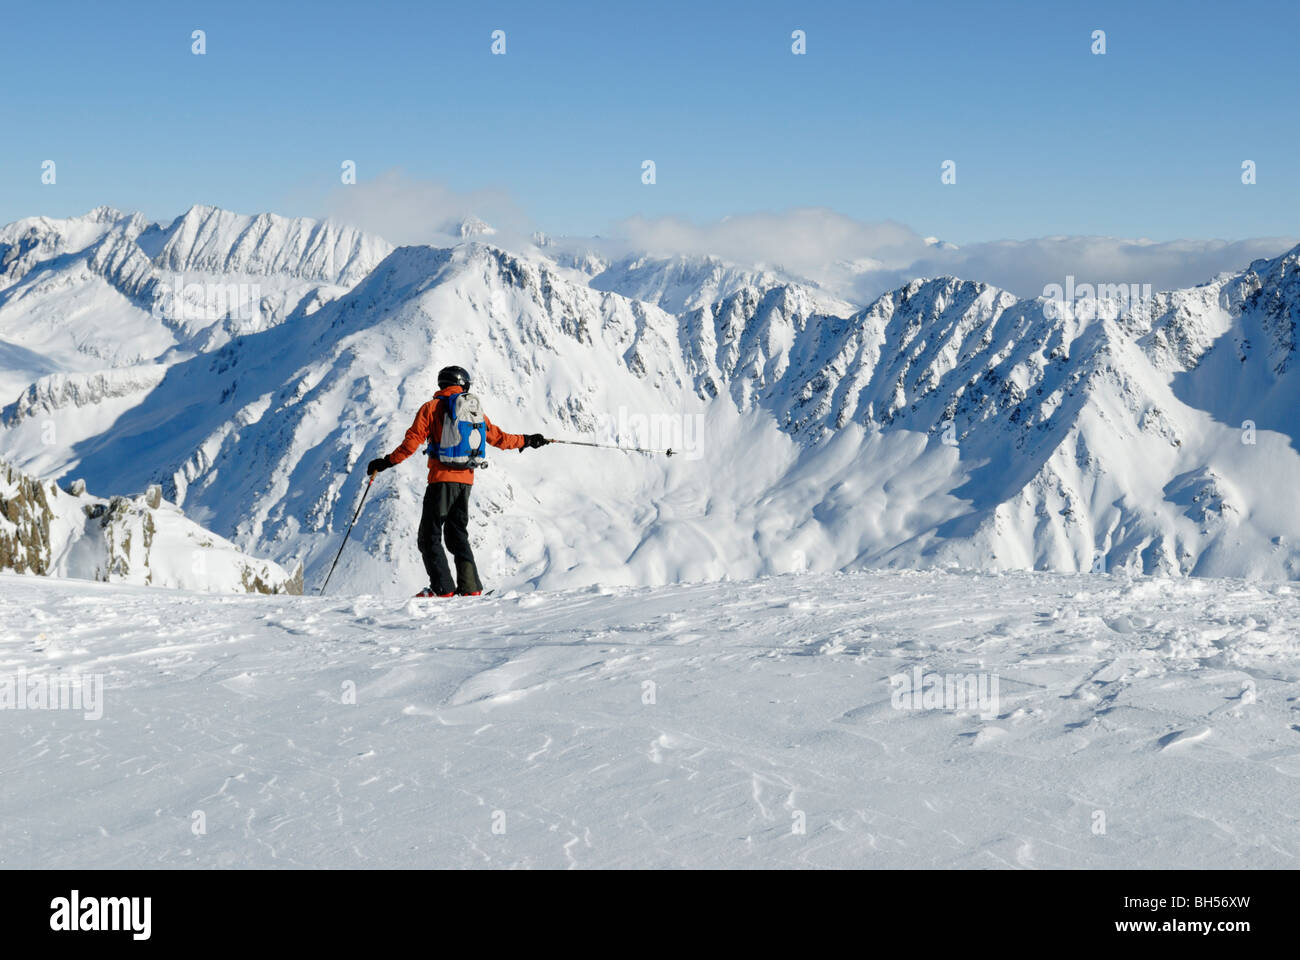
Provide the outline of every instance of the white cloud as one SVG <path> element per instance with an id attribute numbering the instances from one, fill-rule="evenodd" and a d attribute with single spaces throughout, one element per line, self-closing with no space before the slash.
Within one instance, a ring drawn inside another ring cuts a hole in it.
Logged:
<path id="1" fill-rule="evenodd" d="M 1254 259 L 1277 256 L 1297 245 L 1297 238 L 1255 238 L 1231 242 L 1216 240 L 1178 240 L 1163 242 L 1104 237 L 1073 236 L 981 242 L 958 247 L 932 244 L 910 227 L 894 222 L 868 223 L 822 208 L 802 208 L 780 213 L 746 214 L 699 226 L 678 218 L 628 219 L 617 227 L 627 246 L 654 254 L 711 255 L 738 263 L 761 265 L 811 279 L 846 299 L 862 303 L 917 277 L 948 275 L 994 284 L 1024 298 L 1041 295 L 1044 287 L 1073 275 L 1080 282 L 1150 284 L 1155 291 L 1185 287 L 1208 281 L 1221 272 L 1242 270 Z"/>
<path id="2" fill-rule="evenodd" d="M 337 187 L 326 200 L 326 215 L 333 219 L 379 235 L 395 244 L 442 244 L 460 241 L 454 232 L 455 224 L 476 215 L 503 235 L 494 237 L 494 242 L 503 242 L 503 237 L 523 236 L 527 229 L 527 221 L 519 207 L 505 191 L 489 190 L 458 192 L 440 183 L 414 178 L 399 170 L 389 170 L 373 179 Z"/>
<path id="3" fill-rule="evenodd" d="M 1064 236 L 982 242 L 958 246 L 931 243 L 913 228 L 895 221 L 865 222 L 825 208 L 797 208 L 786 211 L 743 214 L 700 225 L 678 217 L 630 218 L 616 224 L 613 238 L 566 238 L 565 243 L 597 249 L 612 258 L 634 253 L 661 256 L 713 256 L 740 265 L 777 270 L 818 283 L 832 294 L 862 304 L 915 278 L 947 275 L 994 284 L 1022 297 L 1040 296 L 1047 284 L 1063 284 L 1071 274 L 1077 282 L 1150 284 L 1154 291 L 1185 287 L 1208 281 L 1221 272 L 1242 270 L 1254 259 L 1277 256 L 1296 245 L 1297 238 L 1255 238 L 1236 241 L 1198 240 L 1155 241 L 1106 237 Z M 372 180 L 337 188 L 327 202 L 329 216 L 385 237 L 392 243 L 458 243 L 453 227 L 468 217 L 479 217 L 498 230 L 491 242 L 516 250 L 526 245 L 531 226 L 521 207 L 505 189 L 462 193 L 393 169 Z"/>
<path id="4" fill-rule="evenodd" d="M 1212 279 L 1222 272 L 1239 272 L 1256 259 L 1276 257 L 1297 245 L 1297 238 L 1255 238 L 1232 242 L 1217 240 L 1179 240 L 1159 242 L 1101 237 L 1051 237 L 1022 241 L 1000 241 L 975 244 L 956 250 L 936 250 L 910 266 L 919 275 L 950 273 L 1003 287 L 1018 295 L 1029 297 L 1041 295 L 1046 284 L 1064 284 L 1067 275 L 1073 275 L 1079 283 L 1149 283 L 1154 291 L 1194 286 Z"/>
<path id="5" fill-rule="evenodd" d="M 619 224 L 618 231 L 632 247 L 654 254 L 711 255 L 745 264 L 757 264 L 813 277 L 838 261 L 870 260 L 884 268 L 901 267 L 923 255 L 928 248 L 922 237 L 908 227 L 894 222 L 865 223 L 824 208 L 801 208 L 778 214 L 758 213 L 728 217 L 710 225 L 698 226 L 677 218 L 632 218 Z"/>

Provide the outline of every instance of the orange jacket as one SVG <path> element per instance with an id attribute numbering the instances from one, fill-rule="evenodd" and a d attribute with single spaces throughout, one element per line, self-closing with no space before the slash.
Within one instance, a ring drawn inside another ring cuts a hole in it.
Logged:
<path id="1" fill-rule="evenodd" d="M 403 441 L 388 457 L 393 465 L 399 464 L 432 439 L 435 444 L 440 440 L 444 416 L 441 399 L 464 390 L 459 386 L 450 386 L 437 392 L 434 398 L 422 405 Z M 434 456 L 428 459 L 429 473 L 428 482 L 454 482 L 472 484 L 474 480 L 474 469 L 445 468 Z M 486 439 L 489 444 L 504 450 L 518 450 L 525 446 L 524 435 L 504 433 L 483 415 L 487 426 Z"/>

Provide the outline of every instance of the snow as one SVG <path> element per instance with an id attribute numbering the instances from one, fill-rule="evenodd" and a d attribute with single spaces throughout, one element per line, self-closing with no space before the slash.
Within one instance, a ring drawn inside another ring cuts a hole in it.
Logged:
<path id="1" fill-rule="evenodd" d="M 222 592 L 255 590 L 301 592 L 300 572 L 241 553 L 232 543 L 199 526 L 175 505 L 162 500 L 158 487 L 134 498 L 119 496 L 106 499 L 62 489 L 52 482 L 40 482 L 0 461 L 0 558 L 4 558 L 4 568 L 27 574 Z"/>
<path id="2" fill-rule="evenodd" d="M 393 249 L 379 238 L 325 222 L 265 214 L 254 217 L 197 205 L 165 227 L 103 206 L 83 217 L 63 219 L 31 218 L 0 228 L 0 367 L 0 397 L 6 402 L 38 377 L 55 372 L 99 375 L 111 368 L 177 359 L 196 349 L 216 349 L 233 337 L 275 325 L 301 304 L 328 302 L 355 284 Z M 256 292 L 259 317 L 252 324 L 235 309 L 195 319 L 154 296 L 177 285 L 206 284 L 221 293 L 228 286 Z"/>
<path id="3" fill-rule="evenodd" d="M 29 220 L 0 229 L 0 389 L 13 388 L 0 425 L 0 456 L 42 479 L 83 477 L 99 493 L 134 495 L 155 483 L 192 518 L 247 553 L 292 568 L 302 559 L 308 584 L 321 583 L 361 494 L 363 464 L 394 449 L 444 364 L 469 366 L 488 415 L 505 430 L 565 438 L 691 449 L 672 460 L 561 446 L 497 456 L 476 484 L 471 539 L 487 580 L 505 589 L 568 589 L 595 583 L 644 586 L 788 572 L 959 566 L 989 570 L 1114 570 L 1192 576 L 1300 579 L 1300 518 L 1291 507 L 1300 478 L 1294 353 L 1300 250 L 1194 288 L 1157 294 L 1125 315 L 1051 314 L 1044 299 L 1027 301 L 975 280 L 913 279 L 855 312 L 777 271 L 709 258 L 630 255 L 609 262 L 551 242 L 512 254 L 480 231 L 452 247 L 401 246 L 329 224 L 195 207 L 166 227 L 106 208 L 69 221 Z M 346 592 L 416 591 L 424 577 L 413 534 L 426 475 L 415 458 L 378 482 L 335 578 Z M 180 281 L 259 286 L 259 316 L 154 317 L 148 307 L 154 292 Z"/>
<path id="4" fill-rule="evenodd" d="M 412 601 L 396 595 L 317 597 L 215 595 L 0 574 L 0 678 L 103 677 L 103 717 L 67 710 L 0 710 L 0 864 L 6 867 L 336 866 L 341 867 L 1294 867 L 1300 846 L 1294 799 L 1300 768 L 1300 722 L 1294 698 L 1300 606 L 1293 585 L 1235 580 L 928 570 L 796 575 L 686 585 L 589 588 L 444 601 Z M 896 681 L 914 672 L 996 678 L 997 706 L 989 710 L 895 709 Z"/>

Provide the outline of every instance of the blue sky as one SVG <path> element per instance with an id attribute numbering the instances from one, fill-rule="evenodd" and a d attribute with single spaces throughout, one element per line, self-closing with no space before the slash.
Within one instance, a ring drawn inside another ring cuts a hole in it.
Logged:
<path id="1" fill-rule="evenodd" d="M 166 220 L 198 202 L 246 212 L 321 213 L 337 189 L 341 161 L 354 160 L 363 181 L 393 170 L 458 192 L 505 192 L 532 224 L 560 234 L 606 233 L 624 218 L 674 216 L 701 223 L 732 215 L 821 205 L 862 221 L 892 220 L 958 242 L 1066 234 L 1234 239 L 1295 234 L 1300 193 L 1300 118 L 1297 109 L 1300 4 L 1290 3 L 706 3 L 408 3 L 319 1 L 311 3 L 47 3 L 8 6 L 0 47 L 8 84 L 0 106 L 0 223 L 33 214 L 72 215 L 106 203 Z M 506 30 L 507 55 L 490 55 L 492 30 Z M 1090 54 L 1092 30 L 1107 31 L 1107 55 Z M 808 54 L 792 55 L 790 33 L 806 30 Z M 57 185 L 41 185 L 41 162 L 57 162 Z M 206 56 L 189 52 L 196 27 L 207 31 Z M 1258 184 L 1241 184 L 1241 162 L 1257 163 Z M 940 164 L 957 163 L 957 184 L 940 184 Z M 641 162 L 657 164 L 657 184 L 641 184 Z"/>

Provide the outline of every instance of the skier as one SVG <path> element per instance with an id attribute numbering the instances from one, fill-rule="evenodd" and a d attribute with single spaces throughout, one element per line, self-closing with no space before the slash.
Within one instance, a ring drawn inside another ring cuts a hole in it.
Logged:
<path id="1" fill-rule="evenodd" d="M 398 464 L 412 455 L 422 443 L 428 442 L 429 483 L 426 490 L 417 541 L 430 582 L 416 597 L 479 596 L 482 590 L 467 531 L 469 502 L 475 467 L 487 465 L 482 460 L 483 440 L 504 451 L 541 447 L 551 442 L 539 434 L 522 435 L 505 433 L 488 420 L 469 391 L 471 381 L 468 373 L 460 366 L 449 366 L 438 372 L 438 392 L 420 408 L 402 443 L 387 456 L 370 461 L 366 472 L 372 476 Z M 440 540 L 444 539 L 455 560 L 456 574 L 454 584 Z M 460 436 L 449 435 L 444 444 L 444 427 L 452 426 Z M 477 449 L 468 448 L 469 439 L 477 436 Z"/>

